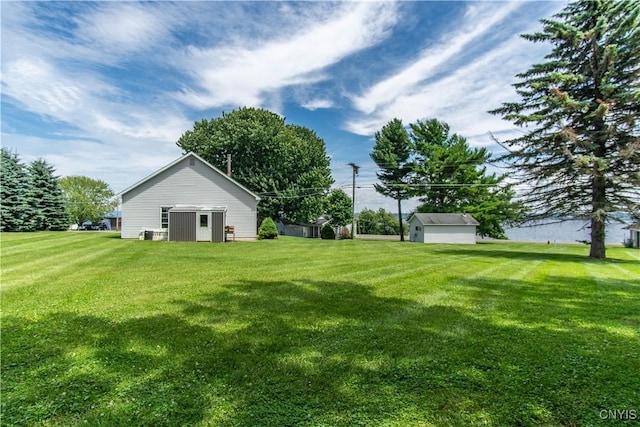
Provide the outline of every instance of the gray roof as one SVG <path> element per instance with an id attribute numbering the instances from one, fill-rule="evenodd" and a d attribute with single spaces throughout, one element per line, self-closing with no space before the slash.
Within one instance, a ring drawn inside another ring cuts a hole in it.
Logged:
<path id="1" fill-rule="evenodd" d="M 462 213 L 414 213 L 409 220 L 410 221 L 414 217 L 420 221 L 422 225 L 470 225 L 477 226 L 480 224 L 471 215 Z"/>
<path id="2" fill-rule="evenodd" d="M 624 229 L 635 230 L 640 230 L 640 222 L 637 222 L 637 223 L 629 225 L 629 226 L 624 227 Z"/>

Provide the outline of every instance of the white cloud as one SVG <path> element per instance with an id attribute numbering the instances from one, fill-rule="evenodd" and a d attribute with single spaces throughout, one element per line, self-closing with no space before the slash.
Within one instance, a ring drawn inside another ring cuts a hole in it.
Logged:
<path id="1" fill-rule="evenodd" d="M 137 138 L 141 137 L 162 140 L 171 139 L 175 140 L 180 134 L 174 129 L 179 126 L 184 130 L 184 126 L 189 123 L 174 111 L 163 111 L 162 109 L 127 103 L 119 102 L 121 91 L 93 75 L 82 73 L 77 74 L 60 68 L 42 58 L 32 58 L 24 57 L 5 65 L 2 79 L 3 93 L 7 102 L 11 102 L 33 113 L 66 123 L 96 137 L 97 135 L 114 134 Z"/>
<path id="2" fill-rule="evenodd" d="M 180 149 L 173 143 L 157 141 L 155 142 L 114 135 L 96 140 L 81 138 L 64 138 L 56 139 L 36 137 L 10 133 L 2 133 L 3 146 L 16 149 L 23 163 L 28 163 L 39 158 L 43 158 L 55 167 L 57 176 L 81 175 L 106 181 L 115 192 L 123 190 L 156 170 L 179 157 L 181 153 Z M 104 139 L 110 143 L 102 142 Z"/>
<path id="3" fill-rule="evenodd" d="M 452 33 L 429 39 L 432 48 L 423 50 L 412 62 L 381 77 L 378 72 L 389 64 L 380 60 L 372 70 L 361 61 L 377 61 L 370 53 L 384 51 L 386 37 L 395 37 L 387 53 L 394 57 L 406 20 L 398 15 L 413 8 L 409 3 L 369 2 L 204 2 L 2 2 L 2 101 L 13 118 L 3 112 L 3 145 L 15 147 L 26 162 L 42 156 L 53 164 L 61 175 L 78 174 L 105 180 L 118 192 L 181 155 L 175 141 L 194 121 L 219 109 L 244 105 L 264 107 L 284 115 L 292 103 L 309 110 L 330 109 L 319 114 L 326 118 L 335 113 L 333 123 L 318 124 L 319 134 L 346 115 L 353 117 L 344 126 L 358 135 L 371 135 L 393 117 L 401 117 L 406 124 L 419 118 L 436 117 L 451 123 L 452 130 L 468 137 L 474 145 L 487 144 L 486 130 L 509 131 L 509 125 L 484 112 L 509 98 L 515 68 L 525 66 L 537 52 L 525 42 L 494 36 L 508 26 L 503 18 L 521 6 L 504 3 L 472 3 L 463 22 L 451 23 Z M 343 131 L 338 139 L 327 139 L 336 184 L 352 182 L 348 161 L 361 162 L 357 206 L 395 210 L 395 200 L 378 195 L 372 187 L 377 168 L 366 156 L 373 144 Z M 378 83 L 354 97 L 352 83 L 363 84 L 377 79 Z M 503 42 L 486 50 L 478 46 L 488 34 Z M 340 102 L 351 98 L 356 112 Z M 404 209 L 410 209 L 413 202 L 404 202 Z M 315 120 L 308 112 L 304 119 Z"/>
<path id="4" fill-rule="evenodd" d="M 466 137 L 471 145 L 493 145 L 488 132 L 514 132 L 513 126 L 486 111 L 499 107 L 504 102 L 516 96 L 511 84 L 515 81 L 515 74 L 526 69 L 548 51 L 549 46 L 535 45 L 515 35 L 510 35 L 501 43 L 491 45 L 489 50 L 467 53 L 468 62 L 460 61 L 461 50 L 470 50 L 472 44 L 480 42 L 480 36 L 505 20 L 520 4 L 497 3 L 498 7 L 482 3 L 473 6 L 473 11 L 466 14 L 467 21 L 459 24 L 465 31 L 456 31 L 454 35 L 443 35 L 443 39 L 450 40 L 445 46 L 427 50 L 418 60 L 397 71 L 394 75 L 379 82 L 360 96 L 353 96 L 354 104 L 361 113 L 345 123 L 346 129 L 360 135 L 372 135 L 394 117 L 402 119 L 405 124 L 421 119 L 436 118 L 449 123 L 452 131 Z M 526 32 L 532 24 L 528 21 L 520 27 Z"/>
<path id="5" fill-rule="evenodd" d="M 301 106 L 306 109 L 313 111 L 319 109 L 326 109 L 330 108 L 334 106 L 334 102 L 328 99 L 313 99 L 302 103 Z"/>
<path id="6" fill-rule="evenodd" d="M 379 42 L 387 33 L 396 20 L 395 6 L 391 3 L 347 3 L 333 15 L 320 22 L 311 22 L 293 34 L 279 34 L 279 38 L 265 42 L 249 39 L 238 41 L 235 45 L 211 48 L 190 47 L 183 55 L 176 58 L 175 63 L 194 79 L 194 87 L 186 87 L 175 96 L 186 104 L 200 109 L 230 105 L 240 105 L 259 106 L 265 102 L 266 98 L 282 88 L 326 80 L 325 68 L 360 50 Z"/>
<path id="7" fill-rule="evenodd" d="M 493 26 L 498 23 L 516 9 L 521 7 L 521 3 L 480 3 L 471 5 L 464 17 L 464 22 L 454 24 L 459 30 L 453 34 L 447 34 L 433 47 L 425 50 L 420 54 L 419 58 L 391 76 L 379 82 L 369 89 L 364 95 L 353 97 L 353 101 L 356 108 L 366 114 L 370 114 L 391 102 L 399 95 L 413 92 L 415 86 L 431 77 L 437 72 L 441 72 L 444 64 L 462 54 L 465 48 L 483 34 L 490 31 Z"/>
<path id="8" fill-rule="evenodd" d="M 139 4 L 126 2 L 100 4 L 97 10 L 92 13 L 83 14 L 74 19 L 75 23 L 78 27 L 76 31 L 76 42 L 88 45 L 97 50 L 115 53 L 119 56 L 142 50 L 147 50 L 153 47 L 157 47 L 160 41 L 167 37 L 173 25 L 169 16 L 162 16 L 156 8 L 150 5 L 143 6 Z"/>

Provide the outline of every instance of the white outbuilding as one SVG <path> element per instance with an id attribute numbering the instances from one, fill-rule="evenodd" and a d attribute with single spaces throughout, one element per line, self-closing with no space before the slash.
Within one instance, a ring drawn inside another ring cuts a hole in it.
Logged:
<path id="1" fill-rule="evenodd" d="M 415 213 L 408 219 L 410 241 L 423 243 L 476 244 L 476 228 L 479 224 L 471 215 L 463 213 Z"/>
<path id="2" fill-rule="evenodd" d="M 190 152 L 129 187 L 120 193 L 122 214 L 122 238 L 140 238 L 147 234 L 151 234 L 154 240 L 189 241 L 224 241 L 230 238 L 237 240 L 254 240 L 257 236 L 257 204 L 260 198 L 255 194 L 221 171 L 194 153 Z"/>
<path id="3" fill-rule="evenodd" d="M 630 233 L 629 239 L 631 247 L 636 248 L 640 248 L 640 222 L 635 223 L 624 228 L 628 229 Z"/>

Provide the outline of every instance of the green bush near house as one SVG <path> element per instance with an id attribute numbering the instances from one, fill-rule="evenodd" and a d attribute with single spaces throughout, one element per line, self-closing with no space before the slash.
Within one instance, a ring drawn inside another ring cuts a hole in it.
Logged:
<path id="1" fill-rule="evenodd" d="M 321 238 L 327 240 L 335 240 L 335 231 L 334 231 L 332 226 L 328 223 L 327 223 L 321 228 L 320 232 Z"/>
<path id="2" fill-rule="evenodd" d="M 611 417 L 637 415 L 640 380 L 640 256 L 637 250 L 617 246 L 607 248 L 607 260 L 588 259 L 588 246 L 517 243 L 485 243 L 474 245 L 429 245 L 395 241 L 307 239 L 281 236 L 277 245 L 267 241 L 227 244 L 122 240 L 117 233 L 1 233 L 2 263 L 0 330 L 2 338 L 2 426 L 396 426 L 594 426 L 633 425 Z"/>
<path id="3" fill-rule="evenodd" d="M 260 226 L 258 231 L 258 235 L 259 239 L 278 239 L 278 231 L 276 226 L 274 222 L 271 218 L 265 218 L 262 222 Z"/>

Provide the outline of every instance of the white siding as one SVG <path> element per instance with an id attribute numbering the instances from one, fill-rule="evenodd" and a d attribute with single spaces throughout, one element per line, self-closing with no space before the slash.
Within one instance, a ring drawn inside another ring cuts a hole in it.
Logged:
<path id="1" fill-rule="evenodd" d="M 436 225 L 430 226 L 428 225 L 423 227 L 424 229 L 424 243 L 440 243 L 463 244 L 475 244 L 476 242 L 475 236 L 476 230 L 476 226 L 470 225 Z"/>
<path id="2" fill-rule="evenodd" d="M 142 228 L 161 229 L 161 208 L 180 205 L 227 207 L 226 225 L 235 226 L 235 237 L 239 240 L 255 239 L 257 234 L 257 201 L 253 196 L 198 159 L 192 156 L 187 156 L 176 164 L 122 195 L 122 238 L 137 238 Z M 195 164 L 190 167 L 190 160 L 194 160 Z"/>

